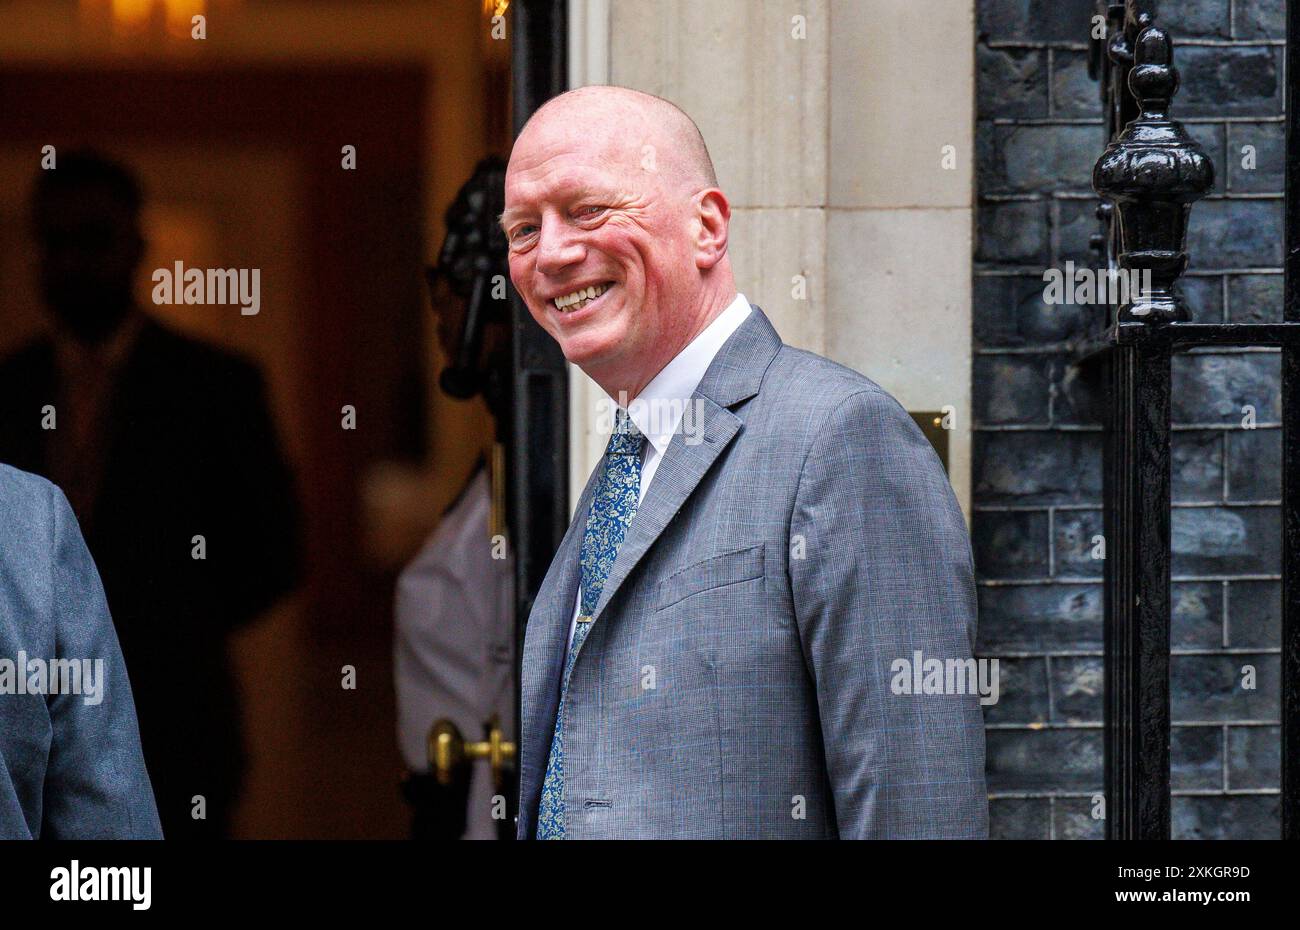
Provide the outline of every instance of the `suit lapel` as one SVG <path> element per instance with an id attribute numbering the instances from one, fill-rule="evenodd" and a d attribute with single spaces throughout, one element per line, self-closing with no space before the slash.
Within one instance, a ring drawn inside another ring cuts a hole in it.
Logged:
<path id="1" fill-rule="evenodd" d="M 533 818 L 545 768 L 557 709 L 559 688 L 568 633 L 576 598 L 580 572 L 580 549 L 588 510 L 601 469 L 599 465 L 593 471 L 581 496 L 573 518 L 540 589 L 526 626 L 521 682 L 522 744 L 520 748 L 520 783 L 523 794 L 520 812 L 521 830 L 531 839 Z"/>
<path id="2" fill-rule="evenodd" d="M 766 370 L 782 345 L 780 338 L 759 307 L 751 305 L 751 313 L 713 359 L 691 401 L 703 404 L 702 441 L 696 436 L 688 443 L 682 431 L 672 438 L 646 495 L 632 521 L 592 616 L 595 624 L 621 586 L 700 483 L 706 473 L 743 427 L 743 420 L 729 409 L 757 394 Z"/>
<path id="3" fill-rule="evenodd" d="M 667 526 L 742 426 L 740 418 L 697 393 L 695 399 L 703 402 L 702 438 L 687 445 L 682 434 L 674 436 L 659 465 L 650 488 L 632 520 L 593 613 L 593 623 L 598 622 L 606 606 L 617 593 L 622 584 Z"/>

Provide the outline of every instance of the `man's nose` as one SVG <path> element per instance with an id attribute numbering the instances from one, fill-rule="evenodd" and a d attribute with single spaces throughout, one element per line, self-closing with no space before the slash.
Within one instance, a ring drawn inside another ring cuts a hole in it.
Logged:
<path id="1" fill-rule="evenodd" d="M 547 275 L 552 275 L 562 271 L 567 267 L 581 261 L 585 255 L 585 248 L 572 229 L 556 218 L 545 218 L 538 233 L 537 254 L 537 272 Z"/>

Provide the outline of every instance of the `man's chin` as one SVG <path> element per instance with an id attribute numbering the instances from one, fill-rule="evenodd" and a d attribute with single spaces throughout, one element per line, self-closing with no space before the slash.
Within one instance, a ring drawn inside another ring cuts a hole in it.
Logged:
<path id="1" fill-rule="evenodd" d="M 594 334 L 574 334 L 561 343 L 561 349 L 567 361 L 577 366 L 594 378 L 596 372 L 606 369 L 618 356 L 619 342 L 606 336 Z"/>
<path id="2" fill-rule="evenodd" d="M 607 348 L 602 345 L 592 346 L 586 341 L 579 338 L 565 341 L 561 346 L 562 351 L 567 361 L 585 369 L 589 366 L 595 367 L 599 366 L 602 358 L 609 354 Z"/>

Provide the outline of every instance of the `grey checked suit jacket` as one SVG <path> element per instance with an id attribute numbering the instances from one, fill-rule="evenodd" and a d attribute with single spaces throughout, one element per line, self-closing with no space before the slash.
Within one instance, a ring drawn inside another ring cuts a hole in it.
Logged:
<path id="1" fill-rule="evenodd" d="M 568 838 L 985 838 L 988 830 L 982 715 L 976 695 L 898 695 L 891 692 L 891 662 L 901 658 L 969 659 L 975 637 L 976 607 L 969 536 L 940 461 L 906 412 L 871 380 L 825 359 L 785 345 L 757 306 L 713 360 L 695 395 L 703 401 L 702 437 L 674 436 L 620 549 L 575 662 L 565 706 L 565 812 Z M 589 481 L 528 620 L 523 654 L 520 837 L 531 839 L 556 716 L 564 653 L 579 579 L 579 548 L 599 467 Z"/>
<path id="2" fill-rule="evenodd" d="M 162 837 L 154 796 L 142 753 L 131 686 L 99 576 L 72 510 L 61 491 L 44 479 L 0 465 L 0 657 L 20 670 L 22 658 L 102 663 L 99 698 L 82 693 L 15 693 L 7 686 L 0 696 L 0 839 L 153 839 Z"/>

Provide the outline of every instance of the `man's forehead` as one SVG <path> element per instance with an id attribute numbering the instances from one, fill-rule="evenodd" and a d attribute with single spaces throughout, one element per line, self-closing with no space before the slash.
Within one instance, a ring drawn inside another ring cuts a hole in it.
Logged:
<path id="1" fill-rule="evenodd" d="M 507 174 L 505 196 L 507 207 L 556 198 L 578 198 L 591 194 L 606 194 L 621 186 L 616 175 L 599 164 L 578 162 L 564 165 L 539 166 L 533 171 L 525 170 Z"/>

